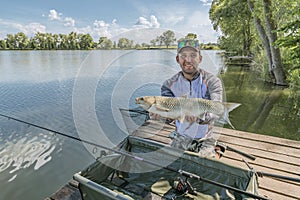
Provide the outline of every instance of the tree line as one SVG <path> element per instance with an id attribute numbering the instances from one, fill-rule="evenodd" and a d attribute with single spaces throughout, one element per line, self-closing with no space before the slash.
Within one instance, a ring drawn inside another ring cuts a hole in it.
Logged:
<path id="1" fill-rule="evenodd" d="M 223 34 L 218 40 L 219 47 L 229 52 L 233 52 L 237 55 L 251 56 L 259 64 L 260 70 L 264 72 L 266 79 L 278 85 L 289 85 L 299 89 L 300 85 L 300 17 L 299 0 L 263 0 L 259 1 L 251 0 L 213 0 L 210 10 L 210 19 L 215 30 L 220 30 Z"/>
<path id="2" fill-rule="evenodd" d="M 113 41 L 106 37 L 100 37 L 96 43 L 90 35 L 91 34 L 79 34 L 75 32 L 72 32 L 68 34 L 61 34 L 43 33 L 37 32 L 33 37 L 29 38 L 22 32 L 14 34 L 7 34 L 6 38 L 0 41 L 0 50 L 82 50 L 105 49 L 107 50 L 112 49 L 137 49 L 170 48 L 177 48 L 176 43 L 175 33 L 171 30 L 167 30 L 160 35 L 146 43 L 137 43 L 127 38 L 121 38 L 117 41 Z M 213 43 L 202 44 L 203 49 L 218 49 L 218 45 Z M 193 33 L 190 33 L 186 36 L 190 38 L 189 34 L 194 35 L 191 37 L 197 37 L 197 35 Z"/>
<path id="3" fill-rule="evenodd" d="M 29 38 L 22 32 L 14 34 L 7 34 L 6 38 L 0 41 L 0 50 L 80 50 L 103 49 L 123 49 L 142 48 L 159 47 L 163 47 L 168 48 L 175 45 L 176 40 L 174 32 L 170 30 L 168 30 L 161 35 L 156 38 L 151 40 L 149 44 L 145 43 L 139 44 L 127 38 L 121 38 L 117 41 L 113 41 L 106 37 L 100 37 L 97 42 L 94 41 L 90 34 L 82 34 L 74 32 L 67 34 L 61 34 L 43 33 L 37 32 L 33 37 Z"/>

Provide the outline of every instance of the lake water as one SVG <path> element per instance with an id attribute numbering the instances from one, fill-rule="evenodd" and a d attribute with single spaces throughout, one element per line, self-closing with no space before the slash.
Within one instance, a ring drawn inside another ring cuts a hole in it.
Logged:
<path id="1" fill-rule="evenodd" d="M 92 141 L 103 146 L 112 147 L 119 143 L 128 133 L 119 109 L 124 108 L 135 107 L 134 98 L 145 95 L 159 95 L 161 83 L 180 69 L 175 60 L 175 50 L 123 51 L 113 50 L 111 51 L 0 51 L 0 113 L 15 118 L 82 139 Z M 100 155 L 101 149 L 31 126 L 0 116 L 0 199 L 43 199 L 50 195 L 71 179 L 73 174 L 84 168 Z M 300 132 L 299 111 L 293 107 L 293 99 L 288 98 L 289 94 L 286 90 L 266 84 L 257 78 L 257 74 L 242 67 L 230 67 L 220 76 L 223 82 L 227 101 L 242 103 L 242 106 L 231 113 L 230 118 L 236 129 L 244 130 L 298 140 Z M 217 51 L 203 51 L 203 62 L 200 66 L 215 74 L 219 74 L 220 69 L 224 69 L 223 61 Z"/>

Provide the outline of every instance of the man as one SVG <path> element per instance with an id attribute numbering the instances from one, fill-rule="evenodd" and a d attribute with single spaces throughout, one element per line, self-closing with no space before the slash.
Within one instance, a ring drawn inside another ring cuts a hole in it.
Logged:
<path id="1" fill-rule="evenodd" d="M 178 46 L 176 60 L 182 70 L 164 82 L 161 89 L 161 95 L 171 97 L 180 97 L 184 96 L 188 98 L 202 98 L 217 101 L 222 101 L 223 91 L 221 80 L 214 75 L 199 68 L 199 64 L 201 63 L 202 59 L 199 42 L 198 40 L 191 40 L 185 39 L 178 42 Z M 214 118 L 211 114 L 207 114 L 204 121 L 191 116 L 187 116 L 184 122 L 180 123 L 178 120 L 176 121 L 177 133 L 171 145 L 175 147 L 187 150 L 202 151 L 203 155 L 212 154 L 212 150 L 214 153 L 214 141 L 211 129 L 213 124 Z M 195 145 L 194 141 L 203 141 L 204 137 L 207 144 L 201 143 L 202 145 L 201 149 L 195 150 L 200 146 Z M 207 152 L 204 152 L 205 147 Z"/>

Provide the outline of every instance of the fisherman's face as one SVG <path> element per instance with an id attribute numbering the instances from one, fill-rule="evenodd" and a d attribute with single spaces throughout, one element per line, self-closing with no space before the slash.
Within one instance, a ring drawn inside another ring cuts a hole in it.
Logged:
<path id="1" fill-rule="evenodd" d="M 199 52 L 194 49 L 190 47 L 184 47 L 178 54 L 176 57 L 177 62 L 179 63 L 184 74 L 191 76 L 192 76 L 197 73 L 198 67 L 198 66 L 202 60 L 202 56 L 199 53 Z"/>

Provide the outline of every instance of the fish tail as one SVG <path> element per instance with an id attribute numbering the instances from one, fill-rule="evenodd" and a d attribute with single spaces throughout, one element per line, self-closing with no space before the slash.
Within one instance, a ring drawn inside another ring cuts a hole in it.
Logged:
<path id="1" fill-rule="evenodd" d="M 225 102 L 223 104 L 225 107 L 225 111 L 223 117 L 222 117 L 225 121 L 226 122 L 230 125 L 232 129 L 236 129 L 235 128 L 230 121 L 229 116 L 229 112 L 230 112 L 241 105 L 242 104 L 237 103 L 233 103 Z"/>
<path id="2" fill-rule="evenodd" d="M 225 110 L 229 113 L 230 112 L 241 105 L 242 104 L 237 103 L 233 103 L 225 102 L 222 104 L 225 106 Z"/>

